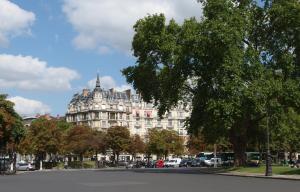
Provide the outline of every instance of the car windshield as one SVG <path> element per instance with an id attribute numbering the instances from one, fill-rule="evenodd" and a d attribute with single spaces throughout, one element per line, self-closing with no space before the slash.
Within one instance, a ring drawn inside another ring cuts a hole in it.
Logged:
<path id="1" fill-rule="evenodd" d="M 27 166 L 29 164 L 27 163 L 19 163 L 19 166 Z"/>

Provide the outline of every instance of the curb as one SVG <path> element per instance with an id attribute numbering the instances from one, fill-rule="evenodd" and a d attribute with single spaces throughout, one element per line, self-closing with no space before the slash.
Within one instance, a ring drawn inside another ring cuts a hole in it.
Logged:
<path id="1" fill-rule="evenodd" d="M 300 181 L 300 177 L 298 178 L 288 177 L 281 175 L 266 176 L 262 175 L 248 175 L 236 173 L 210 173 L 213 174 L 225 176 L 240 177 L 256 178 L 269 179 L 286 180 L 296 181 Z"/>
<path id="2" fill-rule="evenodd" d="M 204 174 L 211 174 L 223 176 L 242 177 L 254 178 L 269 179 L 289 180 L 296 181 L 300 181 L 300 176 L 295 178 L 291 175 L 291 177 L 283 175 L 278 175 L 268 176 L 253 174 L 244 174 L 237 172 L 220 172 L 220 170 L 215 170 L 204 168 L 199 169 L 199 168 L 193 169 L 195 168 L 191 168 L 187 169 L 132 169 L 132 171 L 136 172 L 140 172 L 140 173 L 144 172 L 149 173 L 174 173 L 197 174 L 197 173 Z"/>

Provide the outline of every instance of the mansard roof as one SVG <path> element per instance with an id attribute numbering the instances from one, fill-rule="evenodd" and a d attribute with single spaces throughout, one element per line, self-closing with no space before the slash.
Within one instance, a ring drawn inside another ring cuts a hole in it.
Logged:
<path id="1" fill-rule="evenodd" d="M 88 89 L 84 89 L 82 93 L 78 93 L 74 94 L 70 104 L 85 103 L 93 102 L 94 99 L 96 94 L 100 94 L 101 95 L 103 100 L 111 101 L 112 100 L 117 100 L 130 101 L 131 99 L 130 91 L 129 94 L 125 91 L 121 92 L 122 91 L 117 91 L 113 89 L 107 90 L 102 89 L 100 86 L 100 79 L 98 74 L 97 76 L 96 85 L 94 89 L 91 91 Z M 136 99 L 136 97 L 134 97 L 132 98 Z"/>
<path id="2" fill-rule="evenodd" d="M 130 101 L 130 99 L 126 93 L 127 92 L 112 91 L 100 89 L 94 89 L 93 91 L 89 91 L 85 94 L 81 93 L 74 94 L 74 95 L 70 103 L 77 103 L 79 102 L 86 103 L 90 101 L 94 100 L 94 97 L 97 92 L 102 95 L 102 99 L 107 100 L 125 100 Z"/>

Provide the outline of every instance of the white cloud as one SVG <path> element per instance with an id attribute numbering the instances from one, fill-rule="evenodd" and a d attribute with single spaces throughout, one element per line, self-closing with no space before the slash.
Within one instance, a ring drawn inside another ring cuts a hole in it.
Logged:
<path id="1" fill-rule="evenodd" d="M 118 91 L 123 91 L 129 89 L 133 90 L 131 86 L 126 84 L 118 86 L 114 79 L 110 76 L 102 76 L 104 77 L 100 77 L 100 82 L 101 88 L 108 90 L 109 89 L 113 88 Z M 88 86 L 90 89 L 94 89 L 96 84 L 96 78 L 93 79 L 89 81 L 88 82 Z"/>
<path id="2" fill-rule="evenodd" d="M 71 81 L 80 77 L 77 72 L 68 68 L 62 67 L 49 67 L 46 62 L 30 56 L 0 54 L 0 88 L 18 88 L 24 90 L 49 90 L 53 91 L 60 90 L 66 90 L 71 88 Z"/>
<path id="3" fill-rule="evenodd" d="M 122 50 L 128 52 L 130 49 L 131 40 L 133 35 L 133 26 L 137 20 L 144 17 L 148 14 L 160 13 L 164 13 L 168 19 L 174 18 L 176 21 L 181 22 L 186 18 L 195 16 L 199 19 L 202 14 L 201 5 L 195 0 L 142 0 L 113 0 L 115 1 L 107 0 L 91 0 L 87 1 L 69 0 L 64 0 L 63 11 L 74 28 L 79 34 L 74 38 L 73 42 L 76 48 L 81 49 L 89 49 L 100 50 L 100 53 L 108 53 L 107 49 L 118 50 Z M 101 52 L 105 46 L 104 52 Z"/>
<path id="4" fill-rule="evenodd" d="M 9 38 L 25 34 L 30 34 L 30 28 L 33 23 L 35 20 L 35 14 L 31 12 L 24 10 L 17 5 L 7 0 L 0 0 L 0 46 L 7 46 L 9 43 Z"/>
<path id="5" fill-rule="evenodd" d="M 12 97 L 7 99 L 11 101 L 16 104 L 15 105 L 14 108 L 20 115 L 25 116 L 40 114 L 50 113 L 51 110 L 49 106 L 39 101 L 25 98 L 19 96 L 15 96 L 17 97 Z"/>

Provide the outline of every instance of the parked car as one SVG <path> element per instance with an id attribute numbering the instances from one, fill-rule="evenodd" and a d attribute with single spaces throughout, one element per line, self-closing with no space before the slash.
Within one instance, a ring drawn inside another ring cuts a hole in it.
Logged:
<path id="1" fill-rule="evenodd" d="M 164 160 L 163 167 L 167 167 L 168 161 L 169 163 L 169 159 L 165 159 L 167 160 Z"/>
<path id="2" fill-rule="evenodd" d="M 197 158 L 193 160 L 191 164 L 191 167 L 201 167 L 202 165 L 202 160 L 199 158 Z"/>
<path id="3" fill-rule="evenodd" d="M 156 162 L 155 160 L 149 160 L 151 161 L 147 161 L 145 164 L 145 167 L 148 168 L 155 168 Z"/>
<path id="4" fill-rule="evenodd" d="M 130 163 L 126 161 L 119 161 L 118 163 L 118 167 L 119 166 L 123 167 L 122 166 L 124 167 L 125 165 L 125 167 Z"/>
<path id="5" fill-rule="evenodd" d="M 204 162 L 205 166 L 212 167 L 213 167 L 215 162 L 216 162 L 217 166 L 221 166 L 222 165 L 222 161 L 221 158 L 216 157 L 218 158 L 213 158 L 204 160 Z"/>
<path id="6" fill-rule="evenodd" d="M 171 159 L 167 162 L 166 162 L 164 166 L 167 167 L 179 167 L 180 163 L 182 160 L 179 158 L 173 158 L 175 159 Z"/>
<path id="7" fill-rule="evenodd" d="M 162 160 L 158 160 L 157 162 L 156 160 L 155 167 L 158 168 L 163 168 L 164 166 L 164 161 Z"/>
<path id="8" fill-rule="evenodd" d="M 140 168 L 145 166 L 145 163 L 141 161 L 134 161 L 129 163 L 126 165 L 126 167 L 127 169 L 132 168 Z"/>
<path id="9" fill-rule="evenodd" d="M 247 166 L 253 167 L 257 167 L 260 166 L 260 153 L 258 152 L 246 152 L 246 154 L 247 162 L 246 160 Z"/>
<path id="10" fill-rule="evenodd" d="M 16 164 L 16 169 L 19 171 L 31 171 L 35 170 L 35 165 L 30 163 L 24 162 L 20 162 Z"/>
<path id="11" fill-rule="evenodd" d="M 300 168 L 300 159 L 293 161 L 293 163 L 291 165 L 292 168 Z"/>
<path id="12" fill-rule="evenodd" d="M 220 153 L 219 155 L 221 158 L 222 162 L 222 166 L 228 167 L 229 166 L 233 166 L 234 164 L 235 156 L 234 158 L 234 153 L 232 152 L 222 152 L 224 153 Z"/>
<path id="13" fill-rule="evenodd" d="M 179 167 L 190 167 L 192 163 L 192 159 L 182 159 L 182 160 L 179 165 Z"/>

